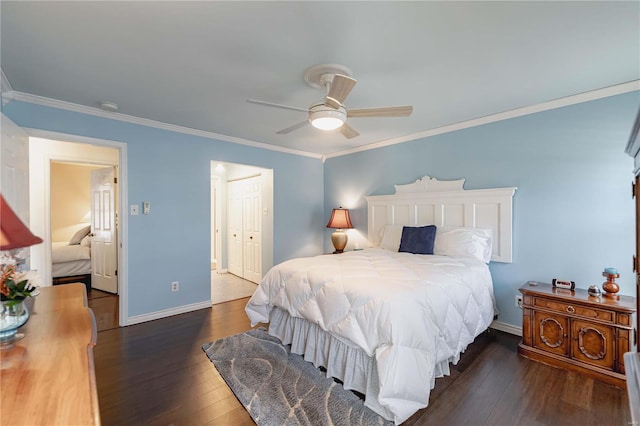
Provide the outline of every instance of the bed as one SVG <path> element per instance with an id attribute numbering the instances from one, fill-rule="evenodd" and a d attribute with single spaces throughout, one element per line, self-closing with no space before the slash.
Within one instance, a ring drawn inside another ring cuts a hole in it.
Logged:
<path id="1" fill-rule="evenodd" d="M 82 282 L 87 286 L 87 290 L 91 290 L 91 251 L 90 246 L 91 242 L 90 227 L 86 226 L 76 232 L 72 238 L 68 241 L 52 243 L 52 276 L 54 285 L 75 282 Z"/>
<path id="2" fill-rule="evenodd" d="M 477 335 L 487 329 L 496 315 L 489 261 L 511 262 L 511 205 L 515 188 L 463 191 L 463 181 L 441 183 L 427 176 L 413 184 L 396 188 L 395 195 L 368 197 L 368 236 L 372 247 L 364 250 L 290 260 L 277 265 L 267 273 L 245 308 L 252 324 L 269 323 L 269 333 L 290 346 L 292 352 L 302 354 L 307 361 L 326 368 L 327 375 L 342 380 L 345 388 L 365 393 L 365 405 L 385 418 L 399 424 L 427 405 L 436 378 L 449 374 L 449 363 L 457 363 L 461 354 Z M 411 242 L 405 235 L 420 236 L 418 246 Z M 430 238 L 431 255 L 420 245 Z"/>

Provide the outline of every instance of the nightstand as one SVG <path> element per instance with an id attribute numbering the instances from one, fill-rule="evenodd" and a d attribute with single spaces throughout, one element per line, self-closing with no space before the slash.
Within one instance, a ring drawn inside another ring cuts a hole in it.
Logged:
<path id="1" fill-rule="evenodd" d="M 623 357 L 624 353 L 635 350 L 633 326 L 635 321 L 636 298 L 628 296 L 621 296 L 617 299 L 590 296 L 585 289 L 566 290 L 555 288 L 550 284 L 540 283 L 533 284 L 528 283 L 519 289 L 523 296 L 523 337 L 518 349 L 519 354 L 527 358 L 565 369 L 572 370 L 620 387 L 625 387 L 625 371 Z"/>

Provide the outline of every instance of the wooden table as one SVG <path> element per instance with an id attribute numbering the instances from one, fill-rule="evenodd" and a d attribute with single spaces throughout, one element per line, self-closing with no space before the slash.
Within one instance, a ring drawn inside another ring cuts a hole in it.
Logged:
<path id="1" fill-rule="evenodd" d="M 39 288 L 40 294 L 34 298 L 28 323 L 18 331 L 26 335 L 13 348 L 0 350 L 0 386 L 1 392 L 0 425 L 100 425 L 100 420 L 93 357 L 93 349 L 97 340 L 96 323 L 92 312 L 87 305 L 85 285 L 78 283 Z"/>

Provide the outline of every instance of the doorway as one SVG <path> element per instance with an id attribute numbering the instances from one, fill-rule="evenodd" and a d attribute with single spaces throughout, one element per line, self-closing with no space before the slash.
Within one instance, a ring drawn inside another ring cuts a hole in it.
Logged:
<path id="1" fill-rule="evenodd" d="M 42 285 L 53 285 L 52 254 L 52 242 L 60 237 L 52 226 L 52 209 L 55 198 L 52 198 L 52 170 L 60 164 L 73 164 L 97 170 L 111 170 L 118 182 L 126 184 L 126 175 L 120 166 L 121 161 L 126 161 L 126 145 L 119 143 L 72 136 L 45 133 L 45 137 L 29 137 L 29 175 L 31 226 L 44 239 L 43 244 L 33 247 L 31 253 L 32 268 L 37 269 L 42 280 Z M 126 297 L 126 244 L 120 244 L 117 236 L 125 231 L 127 219 L 122 213 L 122 206 L 126 201 L 126 191 L 115 191 L 114 186 L 110 190 L 112 197 L 106 205 L 103 191 L 98 208 L 105 215 L 86 214 L 97 206 L 88 186 L 89 208 L 83 214 L 79 224 L 94 226 L 98 217 L 101 225 L 105 225 L 112 230 L 115 238 L 110 241 L 116 254 L 112 257 L 114 268 L 113 276 L 117 267 L 116 287 L 105 287 L 106 291 L 117 298 L 110 301 L 109 312 L 105 312 L 104 316 L 110 318 L 109 324 L 117 326 L 127 324 Z M 91 262 L 91 270 L 104 272 L 104 262 L 97 265 L 93 262 L 97 257 L 92 249 Z M 88 294 L 88 300 L 99 298 L 94 295 Z M 103 230 L 91 228 L 91 232 Z M 105 217 L 109 219 L 109 226 L 105 221 Z"/>
<path id="2" fill-rule="evenodd" d="M 264 273 L 270 269 L 273 264 L 273 170 L 253 166 L 231 163 L 211 161 L 211 212 L 212 216 L 211 243 L 211 258 L 215 260 L 216 268 L 212 273 L 211 299 L 215 303 L 251 296 Z"/>
<path id="3" fill-rule="evenodd" d="M 116 211 L 117 193 L 114 180 L 115 168 L 101 165 L 71 162 L 51 161 L 50 168 L 50 223 L 52 258 L 52 281 L 54 285 L 72 282 L 82 282 L 87 286 L 87 290 L 95 289 L 114 294 L 118 293 L 117 278 L 115 274 L 117 270 L 116 229 Z"/>

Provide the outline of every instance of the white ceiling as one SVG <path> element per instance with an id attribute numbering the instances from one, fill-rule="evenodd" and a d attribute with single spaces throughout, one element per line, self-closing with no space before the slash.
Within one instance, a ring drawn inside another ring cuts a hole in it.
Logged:
<path id="1" fill-rule="evenodd" d="M 418 134 L 428 130 L 640 79 L 640 2 L 302 2 L 15 2 L 1 1 L 1 67 L 14 93 L 34 95 L 97 108 L 101 100 L 119 103 L 119 113 L 232 137 L 313 153 L 327 154 Z M 307 86 L 302 78 L 306 68 L 319 63 L 338 63 L 350 68 L 358 82 L 345 103 L 349 108 L 414 105 L 413 116 L 406 118 L 351 118 L 348 123 L 362 134 L 348 141 L 338 131 L 324 132 L 308 126 L 285 136 L 275 132 L 305 119 L 305 113 L 246 103 L 247 97 L 305 108 L 323 97 L 323 91 Z"/>

